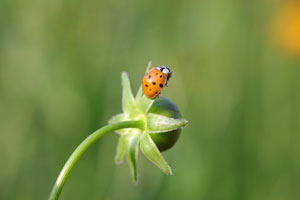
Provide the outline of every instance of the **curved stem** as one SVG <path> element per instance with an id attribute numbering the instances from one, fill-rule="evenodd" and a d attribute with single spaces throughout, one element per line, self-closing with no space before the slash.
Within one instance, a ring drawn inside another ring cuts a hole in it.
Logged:
<path id="1" fill-rule="evenodd" d="M 68 176 L 68 175 L 75 164 L 80 157 L 88 148 L 90 146 L 100 138 L 108 133 L 119 129 L 128 128 L 136 128 L 143 129 L 144 127 L 144 122 L 140 120 L 135 120 L 137 121 L 126 121 L 110 124 L 103 127 L 97 130 L 87 137 L 75 150 L 69 158 L 65 164 L 59 175 L 53 188 L 50 195 L 49 200 L 54 200 L 58 199 L 65 182 Z"/>

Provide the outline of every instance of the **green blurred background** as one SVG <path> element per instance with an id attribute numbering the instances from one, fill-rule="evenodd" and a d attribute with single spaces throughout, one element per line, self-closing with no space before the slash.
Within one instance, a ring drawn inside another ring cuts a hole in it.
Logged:
<path id="1" fill-rule="evenodd" d="M 149 59 L 155 65 L 167 65 L 176 72 L 162 94 L 172 100 L 180 109 L 183 117 L 191 123 L 184 129 L 178 142 L 174 147 L 163 154 L 173 169 L 173 176 L 166 176 L 140 153 L 138 158 L 139 182 L 136 186 L 131 181 L 127 164 L 115 165 L 113 161 L 118 135 L 109 133 L 87 151 L 73 169 L 62 192 L 61 199 L 146 199 L 165 199 L 246 200 L 250 199 L 279 200 L 300 199 L 300 77 L 300 60 L 288 55 L 270 43 L 266 28 L 278 6 L 279 1 L 195 0 L 161 1 L 74 0 L 70 1 L 0 0 L 0 199 L 47 199 L 59 172 L 67 159 L 79 143 L 92 132 L 105 124 L 110 117 L 121 112 L 121 96 L 120 75 L 123 70 L 129 73 L 134 93 L 139 86 Z"/>

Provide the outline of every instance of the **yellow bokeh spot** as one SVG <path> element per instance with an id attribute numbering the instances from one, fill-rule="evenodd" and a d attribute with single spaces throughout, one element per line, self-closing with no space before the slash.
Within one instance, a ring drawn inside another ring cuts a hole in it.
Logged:
<path id="1" fill-rule="evenodd" d="M 300 56 L 300 0 L 293 0 L 289 1 L 285 1 L 282 6 L 278 9 L 278 11 L 275 15 L 272 25 L 271 32 L 272 37 L 275 43 L 281 47 L 281 49 L 282 49 L 292 55 Z"/>

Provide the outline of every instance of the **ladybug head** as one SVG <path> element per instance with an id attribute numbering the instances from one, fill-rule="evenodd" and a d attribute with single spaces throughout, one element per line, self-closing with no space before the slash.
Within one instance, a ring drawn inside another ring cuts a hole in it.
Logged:
<path id="1" fill-rule="evenodd" d="M 159 67 L 155 67 L 162 72 L 167 75 L 170 73 L 171 73 L 171 71 L 168 67 L 164 66 L 157 66 Z"/>
<path id="2" fill-rule="evenodd" d="M 159 67 L 155 67 L 162 72 L 167 75 L 167 79 L 168 81 L 171 77 L 173 73 L 173 71 L 171 71 L 168 67 L 164 66 L 157 66 Z"/>

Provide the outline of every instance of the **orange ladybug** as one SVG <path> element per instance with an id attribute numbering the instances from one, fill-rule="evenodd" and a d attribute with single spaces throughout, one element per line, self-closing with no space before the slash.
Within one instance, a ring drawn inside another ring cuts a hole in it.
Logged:
<path id="1" fill-rule="evenodd" d="M 171 76 L 173 72 L 167 67 L 163 66 L 159 66 L 151 69 L 147 72 L 143 78 L 142 83 L 142 88 L 144 93 L 148 98 L 153 99 L 157 97 L 160 93 L 164 86 L 168 84 L 167 83 Z"/>

